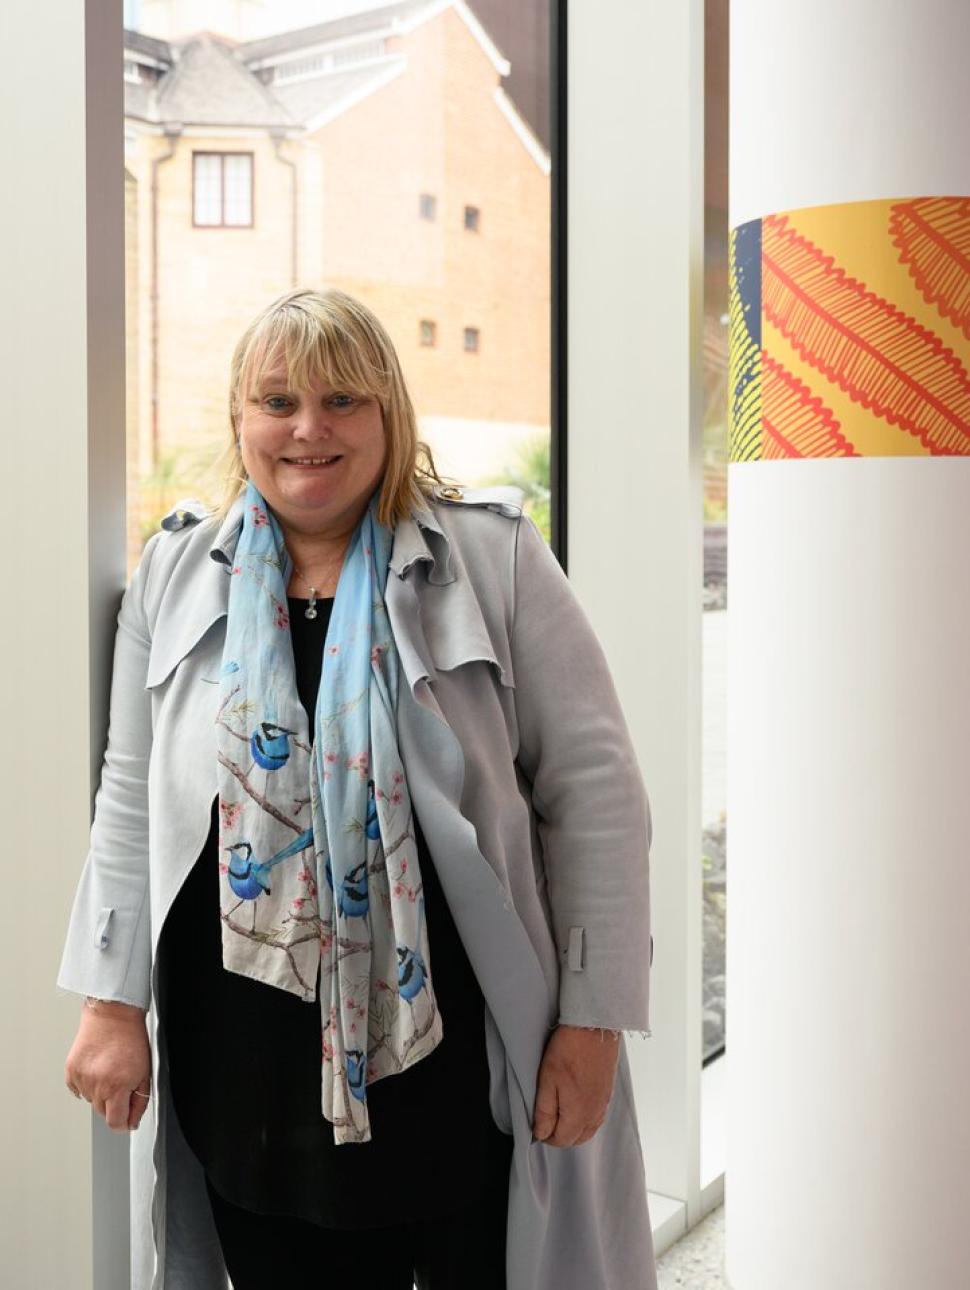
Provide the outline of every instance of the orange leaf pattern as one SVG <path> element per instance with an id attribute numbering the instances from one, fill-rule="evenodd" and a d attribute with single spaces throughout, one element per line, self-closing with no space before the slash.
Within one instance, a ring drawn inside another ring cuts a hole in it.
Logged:
<path id="1" fill-rule="evenodd" d="M 763 352 L 762 359 L 763 457 L 767 458 L 802 457 L 859 456 L 841 432 L 838 422 L 819 397 L 812 395 L 810 389 L 776 360 Z"/>
<path id="2" fill-rule="evenodd" d="M 919 199 L 893 205 L 889 226 L 893 242 L 900 250 L 900 260 L 907 265 L 924 298 L 937 306 L 941 315 L 952 320 L 970 340 L 970 199 Z"/>
<path id="3" fill-rule="evenodd" d="M 729 447 L 731 462 L 761 458 L 886 455 L 969 455 L 970 443 L 970 199 L 962 197 L 918 197 L 821 206 L 769 215 L 732 230 L 732 252 L 743 245 L 760 250 L 760 271 L 739 253 L 730 256 L 731 300 L 746 304 L 748 322 L 731 328 Z M 750 381 L 760 369 L 760 392 Z"/>

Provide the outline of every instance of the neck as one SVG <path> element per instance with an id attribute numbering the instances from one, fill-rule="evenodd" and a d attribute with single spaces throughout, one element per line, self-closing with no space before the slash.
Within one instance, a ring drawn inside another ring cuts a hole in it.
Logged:
<path id="1" fill-rule="evenodd" d="M 286 547 L 296 567 L 305 572 L 310 572 L 316 568 L 329 566 L 340 562 L 346 550 L 353 532 L 352 528 L 341 534 L 315 535 L 294 531 L 283 526 L 283 534 Z"/>
<path id="2" fill-rule="evenodd" d="M 306 598 L 313 586 L 316 596 L 325 598 L 335 595 L 344 556 L 354 529 L 353 525 L 341 533 L 306 533 L 281 524 L 284 540 L 292 562 L 293 568 L 287 589 L 288 594 Z"/>

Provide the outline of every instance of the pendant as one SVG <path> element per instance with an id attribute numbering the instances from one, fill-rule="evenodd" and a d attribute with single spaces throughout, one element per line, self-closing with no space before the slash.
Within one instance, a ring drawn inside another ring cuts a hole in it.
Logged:
<path id="1" fill-rule="evenodd" d="M 311 587 L 310 590 L 310 602 L 305 611 L 305 617 L 312 620 L 317 617 L 315 588 Z"/>

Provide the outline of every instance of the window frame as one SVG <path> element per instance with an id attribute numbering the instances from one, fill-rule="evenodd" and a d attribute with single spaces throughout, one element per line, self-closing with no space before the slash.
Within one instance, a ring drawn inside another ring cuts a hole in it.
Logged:
<path id="1" fill-rule="evenodd" d="M 233 150 L 193 149 L 191 153 L 192 191 L 191 202 L 192 224 L 193 229 L 213 229 L 230 230 L 253 229 L 255 225 L 255 150 Z M 226 194 L 225 163 L 224 158 L 228 156 L 234 157 L 244 156 L 249 158 L 249 196 L 250 218 L 249 223 L 229 223 L 225 222 Z M 213 156 L 220 158 L 220 223 L 199 222 L 196 217 L 197 176 L 196 157 Z"/>

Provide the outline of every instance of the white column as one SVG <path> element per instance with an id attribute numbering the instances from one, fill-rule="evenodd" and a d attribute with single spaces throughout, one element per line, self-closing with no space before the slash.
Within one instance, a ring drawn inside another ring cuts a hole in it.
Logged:
<path id="1" fill-rule="evenodd" d="M 727 1275 L 734 1290 L 906 1290 L 967 1285 L 970 1243 L 967 1213 L 970 1137 L 965 1078 L 970 1056 L 970 874 L 965 808 L 970 722 L 970 584 L 965 571 L 970 538 L 970 272 L 970 160 L 964 125 L 970 117 L 970 7 L 948 0 L 815 0 L 810 4 L 732 0 L 730 225 L 743 249 L 747 325 L 732 322 L 732 366 L 749 383 L 735 405 L 729 485 L 727 1056 L 728 1060 Z"/>
<path id="2" fill-rule="evenodd" d="M 2 1192 L 0 1281 L 9 1287 L 121 1290 L 128 1285 L 127 1135 L 114 1134 L 64 1086 L 64 1062 L 77 1025 L 81 999 L 56 990 L 55 980 L 77 877 L 87 849 L 94 794 L 104 742 L 114 618 L 125 579 L 122 0 L 51 0 L 43 5 L 8 4 L 0 7 L 0 44 L 4 50 L 2 154 L 0 348 L 4 395 L 3 474 L 0 541 L 5 560 L 0 666 L 5 734 L 0 755 L 5 865 L 3 933 L 0 937 L 0 1099 Z"/>

